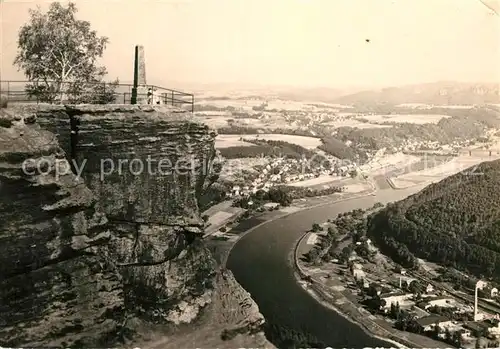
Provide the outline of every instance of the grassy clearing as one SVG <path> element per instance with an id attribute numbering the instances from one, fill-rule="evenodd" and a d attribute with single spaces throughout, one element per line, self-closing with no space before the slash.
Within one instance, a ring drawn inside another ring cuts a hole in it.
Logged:
<path id="1" fill-rule="evenodd" d="M 216 148 L 224 148 L 236 146 L 251 146 L 252 144 L 240 140 L 240 138 L 244 139 L 255 140 L 255 139 L 259 140 L 282 141 L 289 143 L 298 145 L 307 149 L 314 149 L 320 146 L 322 143 L 320 138 L 311 137 L 294 135 L 276 134 L 241 134 L 237 135 L 221 134 L 217 136 L 216 143 Z"/>

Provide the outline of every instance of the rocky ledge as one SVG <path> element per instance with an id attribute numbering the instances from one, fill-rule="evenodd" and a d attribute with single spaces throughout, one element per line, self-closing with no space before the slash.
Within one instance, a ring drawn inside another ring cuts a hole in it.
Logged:
<path id="1" fill-rule="evenodd" d="M 0 346 L 109 346 L 121 341 L 159 343 L 162 348 L 173 346 L 194 347 L 208 343 L 221 347 L 232 344 L 271 347 L 260 331 L 263 319 L 251 298 L 236 282 L 230 272 L 219 269 L 203 241 L 203 224 L 198 211 L 198 200 L 215 179 L 219 161 L 214 146 L 215 132 L 189 114 L 173 108 L 144 106 L 48 106 L 39 105 L 2 109 L 0 117 L 0 281 Z"/>

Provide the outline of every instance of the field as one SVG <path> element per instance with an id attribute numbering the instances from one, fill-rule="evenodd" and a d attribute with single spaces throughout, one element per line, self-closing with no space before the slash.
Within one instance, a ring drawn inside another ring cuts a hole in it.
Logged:
<path id="1" fill-rule="evenodd" d="M 409 155 L 401 153 L 397 153 L 379 157 L 373 159 L 368 163 L 363 165 L 359 168 L 364 172 L 369 172 L 373 175 L 378 174 L 383 174 L 384 172 L 394 168 L 394 167 L 401 168 L 409 166 L 422 160 L 418 156 Z"/>
<path id="2" fill-rule="evenodd" d="M 205 105 L 209 105 L 214 106 L 220 108 L 225 108 L 230 106 L 236 108 L 248 111 L 252 110 L 252 107 L 256 106 L 260 106 L 265 101 L 261 100 L 250 100 L 246 99 L 242 100 L 236 99 L 223 99 L 219 100 L 203 100 L 197 101 L 198 104 Z"/>
<path id="3" fill-rule="evenodd" d="M 474 105 L 436 105 L 435 108 L 439 108 L 456 109 L 470 109 L 474 108 Z"/>
<path id="4" fill-rule="evenodd" d="M 233 216 L 233 213 L 223 211 L 219 211 L 212 216 L 210 217 L 208 222 L 212 225 L 220 225 L 226 221 L 229 218 Z"/>
<path id="5" fill-rule="evenodd" d="M 313 102 L 301 102 L 282 100 L 276 99 L 278 100 L 271 100 L 266 103 L 268 103 L 267 110 L 272 110 L 274 109 L 279 110 L 296 111 L 305 110 L 328 109 L 347 109 L 351 108 L 350 106 L 338 104 L 334 104 Z"/>
<path id="6" fill-rule="evenodd" d="M 229 124 L 228 120 L 234 119 L 230 116 L 219 115 L 217 116 L 209 116 L 196 112 L 196 116 L 203 118 L 203 122 L 209 126 L 209 127 L 217 129 L 223 127 L 227 127 Z"/>
<path id="7" fill-rule="evenodd" d="M 362 119 L 366 119 L 370 122 L 377 123 L 387 122 L 396 123 L 412 123 L 419 124 L 436 123 L 443 118 L 447 118 L 451 116 L 446 115 L 432 114 L 391 114 L 389 115 L 365 115 L 361 116 Z"/>
<path id="8" fill-rule="evenodd" d="M 243 137 L 247 138 L 247 136 L 243 135 L 218 135 L 215 142 L 215 147 L 218 148 L 225 148 L 237 146 L 254 146 L 254 144 L 239 140 Z"/>
<path id="9" fill-rule="evenodd" d="M 426 104 L 420 103 L 404 103 L 400 104 L 394 106 L 396 107 L 401 108 L 432 108 L 432 106 Z"/>
<path id="10" fill-rule="evenodd" d="M 321 176 L 314 178 L 298 182 L 288 184 L 291 186 L 298 187 L 310 187 L 320 185 L 324 185 L 337 181 L 344 179 L 345 179 L 345 177 L 326 175 L 321 175 Z"/>
<path id="11" fill-rule="evenodd" d="M 282 116 L 272 116 L 268 118 L 258 119 L 249 117 L 229 116 L 224 112 L 195 112 L 195 120 L 199 121 L 215 129 L 227 128 L 232 126 L 237 127 L 257 129 L 265 129 L 270 130 L 267 132 L 272 132 L 272 130 L 277 128 L 282 129 L 296 129 L 297 127 L 289 124 Z"/>
<path id="12" fill-rule="evenodd" d="M 474 108 L 474 105 L 432 105 L 420 103 L 405 103 L 397 105 L 395 107 L 403 108 L 422 109 L 440 108 L 447 109 L 470 109 Z"/>
<path id="13" fill-rule="evenodd" d="M 496 156 L 488 157 L 463 156 L 457 157 L 452 160 L 445 163 L 425 170 L 412 172 L 391 178 L 390 181 L 396 188 L 407 188 L 414 185 L 432 182 L 437 182 L 447 177 L 470 168 L 471 175 L 475 174 L 473 166 L 485 161 L 495 160 L 499 158 L 498 154 Z"/>
<path id="14" fill-rule="evenodd" d="M 216 147 L 219 148 L 235 146 L 250 145 L 252 144 L 250 143 L 240 141 L 240 138 L 245 139 L 255 139 L 277 141 L 284 141 L 290 143 L 299 145 L 307 149 L 314 149 L 321 145 L 322 143 L 320 138 L 293 135 L 275 134 L 242 135 L 232 135 L 222 134 L 217 136 L 216 141 Z"/>
<path id="15" fill-rule="evenodd" d="M 371 189 L 371 187 L 369 184 L 365 183 L 355 183 L 357 184 L 352 184 L 345 186 L 345 192 L 348 193 L 359 193 Z"/>

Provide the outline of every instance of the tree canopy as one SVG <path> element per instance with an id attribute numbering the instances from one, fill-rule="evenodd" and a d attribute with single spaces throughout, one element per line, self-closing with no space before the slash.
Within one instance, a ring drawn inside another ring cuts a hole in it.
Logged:
<path id="1" fill-rule="evenodd" d="M 31 83 L 26 88 L 28 94 L 46 102 L 63 101 L 93 103 L 105 103 L 113 101 L 113 94 L 117 81 L 108 86 L 108 91 L 103 87 L 102 80 L 107 73 L 106 68 L 97 64 L 97 59 L 102 57 L 108 41 L 107 37 L 98 35 L 96 31 L 91 29 L 90 21 L 78 20 L 75 16 L 77 9 L 75 4 L 70 2 L 66 7 L 58 2 L 53 2 L 44 14 L 39 7 L 30 10 L 30 20 L 20 28 L 18 39 L 18 52 L 14 62 L 25 74 Z"/>

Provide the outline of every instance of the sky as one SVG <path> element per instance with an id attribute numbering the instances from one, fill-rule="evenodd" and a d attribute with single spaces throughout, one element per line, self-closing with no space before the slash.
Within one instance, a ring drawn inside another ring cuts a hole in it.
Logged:
<path id="1" fill-rule="evenodd" d="M 132 82 L 134 45 L 143 45 L 145 51 L 147 83 L 173 88 L 176 84 L 193 83 L 197 84 L 272 85 L 305 87 L 390 86 L 439 81 L 500 82 L 500 17 L 478 0 L 75 0 L 78 10 L 77 18 L 89 21 L 98 34 L 107 36 L 110 42 L 101 61 L 109 70 L 109 79 L 119 78 L 123 82 Z M 28 9 L 40 5 L 44 11 L 50 2 L 39 0 L 0 0 L 1 38 L 1 80 L 24 79 L 22 74 L 12 64 L 17 50 L 16 43 L 18 30 L 29 18 Z"/>

